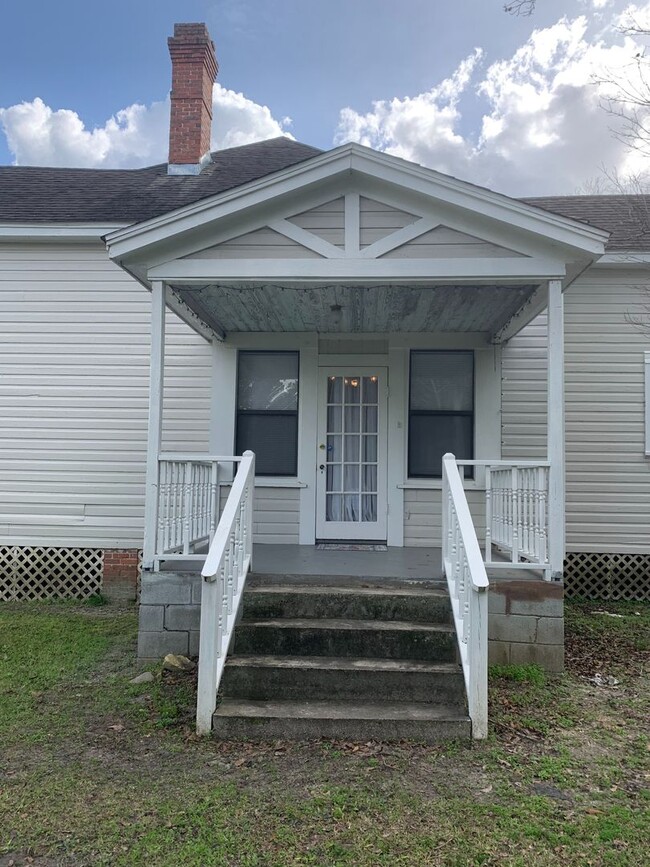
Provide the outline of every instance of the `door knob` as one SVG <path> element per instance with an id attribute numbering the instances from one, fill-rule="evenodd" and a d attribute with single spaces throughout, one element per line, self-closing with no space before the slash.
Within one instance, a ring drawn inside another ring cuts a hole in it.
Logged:
<path id="1" fill-rule="evenodd" d="M 322 472 L 324 471 L 325 467 L 324 463 L 319 466 L 319 470 Z"/>

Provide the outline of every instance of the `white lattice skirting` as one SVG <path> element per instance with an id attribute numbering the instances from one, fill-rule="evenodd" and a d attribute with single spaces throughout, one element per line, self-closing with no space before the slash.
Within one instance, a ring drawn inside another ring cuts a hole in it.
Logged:
<path id="1" fill-rule="evenodd" d="M 0 551 L 0 601 L 38 600 L 69 598 L 83 599 L 100 593 L 102 587 L 103 553 L 102 549 L 1 546 Z"/>
<path id="2" fill-rule="evenodd" d="M 650 600 L 650 554 L 618 554 L 568 553 L 565 563 L 565 595 L 570 598 L 641 601 Z"/>

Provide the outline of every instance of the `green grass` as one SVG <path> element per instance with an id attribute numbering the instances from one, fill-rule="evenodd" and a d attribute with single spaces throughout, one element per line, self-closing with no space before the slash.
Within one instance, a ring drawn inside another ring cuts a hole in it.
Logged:
<path id="1" fill-rule="evenodd" d="M 104 606 L 0 605 L 0 865 L 12 858 L 18 867 L 40 857 L 48 867 L 159 865 L 256 867 L 426 865 L 524 867 L 592 864 L 636 867 L 645 862 L 650 844 L 650 755 L 648 736 L 648 673 L 643 650 L 650 606 L 643 606 L 630 623 L 594 614 L 592 606 L 570 605 L 567 618 L 569 641 L 578 668 L 552 677 L 533 666 L 492 668 L 490 686 L 492 733 L 484 744 L 450 743 L 436 748 L 418 745 L 333 742 L 234 744 L 195 738 L 192 729 L 194 690 L 191 675 L 157 676 L 154 683 L 135 687 L 128 682 L 139 669 L 134 665 L 135 614 Z M 599 688 L 589 681 L 588 661 L 594 646 L 603 671 L 632 652 L 635 661 L 615 688 Z"/>

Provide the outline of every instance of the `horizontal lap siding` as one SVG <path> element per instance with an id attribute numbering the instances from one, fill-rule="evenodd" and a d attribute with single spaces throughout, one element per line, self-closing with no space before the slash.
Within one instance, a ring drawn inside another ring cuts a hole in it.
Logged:
<path id="1" fill-rule="evenodd" d="M 565 298 L 566 423 L 567 452 L 567 547 L 569 551 L 635 553 L 650 551 L 650 464 L 644 453 L 644 352 L 650 349 L 650 337 L 628 323 L 627 317 L 641 312 L 646 301 L 639 272 L 615 273 L 606 271 L 587 274 L 568 289 Z M 542 316 L 509 343 L 503 354 L 503 457 L 537 457 L 546 453 L 546 322 Z"/>
<path id="2" fill-rule="evenodd" d="M 253 543 L 282 544 L 299 544 L 300 494 L 299 488 L 275 487 L 255 487 L 254 498 L 253 525 Z M 230 490 L 230 486 L 222 486 L 221 491 L 221 508 L 223 512 Z"/>
<path id="3" fill-rule="evenodd" d="M 0 544 L 105 547 L 140 547 L 142 539 L 149 375 L 150 301 L 147 291 L 109 261 L 103 246 L 63 244 L 0 245 Z M 164 444 L 166 448 L 206 450 L 208 438 L 210 358 L 208 345 L 172 314 L 168 312 L 167 370 Z"/>
<path id="4" fill-rule="evenodd" d="M 286 236 L 266 227 L 194 253 L 183 258 L 190 259 L 254 259 L 265 258 L 274 259 L 301 258 L 317 259 L 322 258 L 319 254 L 299 244 Z"/>
<path id="5" fill-rule="evenodd" d="M 442 511 L 442 491 L 438 489 L 405 489 L 404 510 L 405 517 L 404 528 L 404 545 L 410 547 L 441 547 Z M 482 545 L 485 532 L 485 493 L 481 490 L 467 490 L 466 495 L 479 540 Z"/>

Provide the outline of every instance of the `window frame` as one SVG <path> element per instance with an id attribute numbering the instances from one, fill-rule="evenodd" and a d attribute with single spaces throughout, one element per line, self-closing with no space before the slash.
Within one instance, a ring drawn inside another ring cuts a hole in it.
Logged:
<path id="1" fill-rule="evenodd" d="M 235 382 L 235 414 L 234 453 L 239 454 L 240 416 L 257 417 L 296 417 L 294 464 L 293 472 L 289 473 L 267 472 L 260 472 L 256 465 L 255 476 L 262 478 L 293 479 L 298 477 L 300 432 L 300 399 L 301 379 L 300 375 L 301 361 L 301 354 L 299 350 L 291 349 L 238 349 Z M 295 356 L 297 363 L 297 382 L 296 405 L 295 410 L 241 410 L 239 406 L 240 360 L 243 355 L 286 355 Z"/>
<path id="2" fill-rule="evenodd" d="M 411 416 L 426 417 L 471 417 L 471 456 L 465 460 L 473 460 L 476 452 L 476 358 L 474 350 L 434 349 L 409 349 L 408 373 L 407 424 L 406 442 L 407 458 L 407 479 L 438 481 L 442 479 L 442 465 L 439 473 L 422 474 L 413 472 L 411 462 Z M 472 383 L 471 381 L 472 407 L 471 411 L 437 410 L 412 410 L 411 405 L 413 374 L 413 360 L 415 355 L 458 354 L 471 356 Z M 465 467 L 464 478 L 471 481 L 474 477 L 474 467 Z"/>

